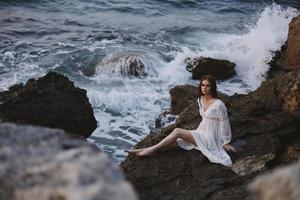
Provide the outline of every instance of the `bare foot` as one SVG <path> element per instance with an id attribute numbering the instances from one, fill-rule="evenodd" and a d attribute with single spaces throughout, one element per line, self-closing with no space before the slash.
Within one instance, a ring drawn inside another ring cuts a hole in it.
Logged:
<path id="1" fill-rule="evenodd" d="M 150 147 L 145 149 L 139 153 L 138 153 L 135 155 L 139 157 L 150 156 L 154 156 L 155 154 L 154 149 Z"/>
<path id="2" fill-rule="evenodd" d="M 133 149 L 125 150 L 126 153 L 127 151 L 127 153 L 136 155 L 136 154 L 141 152 L 147 148 L 142 148 L 140 149 Z"/>
<path id="3" fill-rule="evenodd" d="M 227 145 L 224 145 L 224 148 L 229 151 L 236 153 L 237 152 L 234 146 L 229 144 L 225 144 Z"/>

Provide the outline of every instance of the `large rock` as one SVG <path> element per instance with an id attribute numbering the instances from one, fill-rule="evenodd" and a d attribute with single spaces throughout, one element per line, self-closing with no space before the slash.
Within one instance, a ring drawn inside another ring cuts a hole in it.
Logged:
<path id="1" fill-rule="evenodd" d="M 269 63 L 271 67 L 271 70 L 276 70 L 274 71 L 283 70 L 288 70 L 288 71 L 292 70 L 296 70 L 300 68 L 300 16 L 293 18 L 289 25 L 288 39 L 287 39 L 286 43 L 282 46 L 280 50 L 274 53 L 275 54 L 271 62 Z"/>
<path id="2" fill-rule="evenodd" d="M 287 62 L 288 60 L 286 67 L 288 69 L 292 69 L 292 70 L 300 68 L 300 16 L 293 18 L 289 25 L 288 41 L 287 50 L 287 58 L 288 56 Z"/>
<path id="3" fill-rule="evenodd" d="M 124 53 L 122 53 L 111 56 L 105 57 L 96 67 L 96 73 L 101 74 L 105 73 L 112 74 L 119 74 L 124 76 L 128 76 L 141 77 L 147 76 L 147 67 L 144 56 L 143 54 L 135 52 Z"/>
<path id="4" fill-rule="evenodd" d="M 51 72 L 37 80 L 31 79 L 27 81 L 26 85 L 21 84 L 10 87 L 9 91 L 0 92 L 0 119 L 4 122 L 13 122 L 23 124 L 29 124 L 61 129 L 87 137 L 96 129 L 97 125 L 96 119 L 95 119 L 91 105 L 86 95 L 86 90 L 75 87 L 73 83 L 67 78 L 55 72 Z"/>
<path id="5" fill-rule="evenodd" d="M 272 78 L 277 74 L 283 71 L 284 71 L 285 66 L 287 63 L 287 40 L 282 46 L 280 50 L 274 52 L 274 55 L 271 61 L 268 63 L 270 67 L 269 71 L 267 72 L 267 76 L 268 78 Z"/>
<path id="6" fill-rule="evenodd" d="M 160 154 L 155 157 L 140 159 L 130 156 L 121 164 L 127 178 L 135 187 L 142 200 L 143 199 L 242 199 L 247 197 L 246 186 L 250 179 L 270 168 L 278 166 L 284 152 L 284 147 L 294 139 L 294 135 L 296 128 L 293 116 L 281 110 L 282 105 L 275 100 L 272 107 L 268 105 L 268 101 L 264 99 L 260 100 L 255 92 L 248 95 L 235 95 L 231 97 L 221 97 L 227 106 L 233 134 L 233 143 L 238 149 L 238 153 L 230 156 L 235 161 L 232 168 L 227 168 L 220 165 L 211 163 L 199 152 L 194 150 L 190 151 L 186 151 L 178 148 L 173 149 Z M 201 119 L 198 110 L 198 106 L 195 100 L 182 110 L 175 124 L 161 130 L 159 134 L 151 133 L 143 140 L 136 145 L 138 148 L 152 145 L 157 143 L 169 134 L 175 127 L 179 127 L 187 129 L 195 129 L 198 125 Z"/>
<path id="7" fill-rule="evenodd" d="M 271 169 L 297 160 L 300 154 L 299 117 L 299 78 L 300 71 L 286 73 L 282 70 L 271 78 L 263 82 L 257 90 L 246 95 L 234 95 L 230 97 L 220 97 L 227 106 L 233 135 L 232 142 L 239 152 L 230 155 L 234 163 L 232 167 L 228 168 L 221 165 L 211 163 L 197 150 L 186 151 L 177 147 L 152 157 L 140 159 L 130 155 L 121 164 L 127 178 L 135 187 L 141 199 L 244 199 L 248 197 L 247 185 L 253 178 Z M 187 104 L 180 103 L 179 116 L 175 124 L 161 129 L 160 133 L 151 133 L 135 146 L 138 148 L 149 146 L 157 143 L 169 134 L 174 128 L 179 127 L 187 129 L 195 129 L 201 120 L 198 110 L 196 99 Z M 277 181 L 279 186 L 287 186 L 280 194 L 276 193 L 276 188 L 269 197 L 260 199 L 285 199 L 285 195 L 296 197 L 290 199 L 299 199 L 298 190 L 291 190 L 291 186 L 297 181 L 297 172 L 295 178 L 291 180 L 277 178 L 270 184 L 262 182 L 255 187 L 260 195 L 265 185 L 270 188 L 275 187 Z M 199 74 L 197 79 L 203 75 Z M 290 172 L 288 179 L 292 176 Z"/>
<path id="8" fill-rule="evenodd" d="M 19 200 L 98 200 L 133 200 L 137 198 L 130 184 L 124 180 L 123 175 L 116 162 L 115 162 L 93 145 L 81 139 L 72 138 L 59 129 L 52 129 L 28 126 L 17 126 L 13 124 L 5 123 L 0 123 L 0 160 L 1 164 L 0 169 L 0 199 Z"/>
<path id="9" fill-rule="evenodd" d="M 254 96 L 260 100 L 265 102 L 266 106 L 271 107 L 274 109 L 281 109 L 288 112 L 296 117 L 300 120 L 300 68 L 299 70 L 293 71 L 275 76 L 273 79 L 263 82 L 261 86 L 256 91 Z"/>
<path id="10" fill-rule="evenodd" d="M 235 70 L 235 64 L 229 61 L 225 60 L 221 60 L 210 58 L 203 57 L 199 57 L 199 58 L 190 59 L 189 57 L 186 61 L 187 66 L 185 67 L 188 71 L 192 72 L 192 77 L 193 79 L 200 80 L 202 76 L 206 75 L 208 74 L 213 76 L 217 79 L 227 79 L 231 77 L 236 74 Z"/>
<path id="11" fill-rule="evenodd" d="M 180 86 L 176 86 L 170 90 L 171 102 L 171 113 L 176 115 L 178 114 L 185 108 L 189 105 L 191 101 L 194 101 L 199 95 L 198 88 L 190 85 L 182 85 Z"/>
<path id="12" fill-rule="evenodd" d="M 300 179 L 299 181 L 300 173 L 300 161 L 299 163 L 288 166 L 284 168 L 274 170 L 273 172 L 259 176 L 251 183 L 249 188 L 251 192 L 251 199 L 254 200 L 298 200 L 300 196 Z"/>

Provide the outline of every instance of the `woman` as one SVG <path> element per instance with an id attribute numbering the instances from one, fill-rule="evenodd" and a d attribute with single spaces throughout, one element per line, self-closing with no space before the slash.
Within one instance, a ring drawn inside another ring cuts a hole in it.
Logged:
<path id="1" fill-rule="evenodd" d="M 225 105 L 217 96 L 216 80 L 212 76 L 206 75 L 201 80 L 199 86 L 199 98 L 196 100 L 199 106 L 199 110 L 202 120 L 197 129 L 193 130 L 187 130 L 179 128 L 175 128 L 169 135 L 156 145 L 147 148 L 126 150 L 128 152 L 140 157 L 153 155 L 157 152 L 172 146 L 176 143 L 182 148 L 188 150 L 195 149 L 199 150 L 212 162 L 221 164 L 227 166 L 231 166 L 232 162 L 229 156 L 226 152 L 225 149 L 229 151 L 236 152 L 235 148 L 231 145 L 229 143 L 231 139 L 231 130 L 227 113 L 227 109 Z"/>

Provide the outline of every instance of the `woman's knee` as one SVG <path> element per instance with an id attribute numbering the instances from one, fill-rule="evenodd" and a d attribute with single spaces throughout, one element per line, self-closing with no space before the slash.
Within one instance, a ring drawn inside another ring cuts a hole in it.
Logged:
<path id="1" fill-rule="evenodd" d="M 182 136 L 182 130 L 184 129 L 179 128 L 175 128 L 173 132 L 173 133 L 177 138 Z"/>

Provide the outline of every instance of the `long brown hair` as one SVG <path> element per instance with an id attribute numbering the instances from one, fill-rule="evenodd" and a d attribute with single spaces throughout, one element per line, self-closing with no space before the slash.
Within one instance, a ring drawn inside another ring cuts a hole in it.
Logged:
<path id="1" fill-rule="evenodd" d="M 216 80 L 213 76 L 209 75 L 204 75 L 201 79 L 198 87 L 199 91 L 199 97 L 200 97 L 204 95 L 201 90 L 201 85 L 204 80 L 207 80 L 211 85 L 211 94 L 213 98 L 217 98 L 217 89 Z"/>

